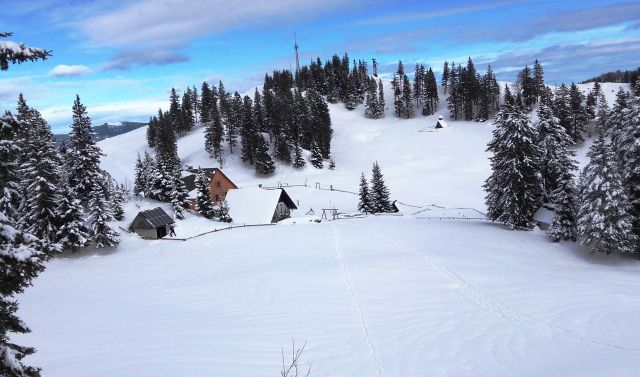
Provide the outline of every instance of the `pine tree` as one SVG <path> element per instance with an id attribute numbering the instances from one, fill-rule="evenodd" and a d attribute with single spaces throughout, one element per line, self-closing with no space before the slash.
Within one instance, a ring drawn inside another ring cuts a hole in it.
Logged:
<path id="1" fill-rule="evenodd" d="M 150 148 L 155 148 L 155 142 L 157 138 L 157 118 L 153 117 L 151 117 L 148 123 L 146 134 L 147 143 Z"/>
<path id="2" fill-rule="evenodd" d="M 585 133 L 588 120 L 587 113 L 583 104 L 584 100 L 584 96 L 575 84 L 576 83 L 572 83 L 569 92 L 571 111 L 571 130 L 570 134 L 576 144 L 583 141 L 583 134 Z"/>
<path id="3" fill-rule="evenodd" d="M 331 118 L 327 104 L 322 97 L 316 92 L 310 89 L 307 93 L 307 100 L 309 107 L 310 125 L 314 131 L 315 130 L 313 139 L 319 148 L 322 158 L 328 158 L 331 154 L 331 142 L 333 134 L 333 130 L 331 124 Z"/>
<path id="4" fill-rule="evenodd" d="M 94 132 L 91 124 L 91 120 L 87 114 L 86 108 L 80 101 L 79 96 L 76 96 L 72 110 L 73 125 L 72 124 L 68 142 L 69 183 L 77 194 L 79 199 L 85 204 L 91 198 L 94 182 L 99 180 L 102 173 L 99 165 L 102 154 L 94 139 Z"/>
<path id="5" fill-rule="evenodd" d="M 596 134 L 601 133 L 605 135 L 609 134 L 607 127 L 608 125 L 609 113 L 609 109 L 605 96 L 601 95 L 598 100 L 596 112 L 595 130 Z"/>
<path id="6" fill-rule="evenodd" d="M 323 160 L 321 152 L 319 147 L 317 143 L 314 141 L 311 148 L 310 153 L 311 151 L 310 159 L 311 165 L 315 167 L 315 168 L 322 169 L 323 167 Z"/>
<path id="7" fill-rule="evenodd" d="M 256 139 L 258 132 L 255 126 L 252 103 L 250 97 L 245 96 L 243 100 L 241 119 L 241 127 L 240 132 L 242 149 L 241 147 L 241 158 L 243 162 L 253 165 L 256 152 Z"/>
<path id="8" fill-rule="evenodd" d="M 544 71 L 542 66 L 537 59 L 534 61 L 533 76 L 534 92 L 538 101 L 540 101 L 540 98 L 545 90 L 544 75 Z"/>
<path id="9" fill-rule="evenodd" d="M 371 195 L 370 204 L 371 212 L 376 213 L 392 212 L 392 205 L 389 197 L 390 195 L 389 191 L 385 184 L 383 175 L 377 162 L 374 162 L 372 170 L 371 186 L 370 197 Z"/>
<path id="10" fill-rule="evenodd" d="M 211 219 L 215 215 L 213 206 L 211 201 L 210 186 L 210 179 L 206 176 L 202 170 L 198 170 L 195 181 L 196 190 L 197 194 L 196 201 L 196 210 L 206 218 Z"/>
<path id="11" fill-rule="evenodd" d="M 110 210 L 110 204 L 105 195 L 105 189 L 101 184 L 101 182 L 95 181 L 92 188 L 88 205 L 89 214 L 88 218 L 88 222 L 96 248 L 109 247 L 116 246 L 119 242 L 119 233 L 110 228 L 108 223 L 112 218 L 112 214 Z"/>
<path id="12" fill-rule="evenodd" d="M 220 222 L 230 223 L 233 221 L 230 215 L 230 209 L 228 204 L 226 200 L 223 200 L 220 204 L 216 210 L 216 216 Z"/>
<path id="13" fill-rule="evenodd" d="M 272 174 L 275 170 L 275 164 L 268 152 L 269 148 L 267 144 L 260 134 L 256 138 L 256 150 L 255 163 L 256 173 L 259 175 L 267 175 Z"/>
<path id="14" fill-rule="evenodd" d="M 302 149 L 297 142 L 294 145 L 294 151 L 293 166 L 296 168 L 301 168 L 305 166 L 306 164 L 302 151 Z"/>
<path id="15" fill-rule="evenodd" d="M 213 95 L 208 83 L 204 81 L 201 87 L 201 92 L 200 115 L 200 122 L 206 127 L 211 120 L 211 116 L 213 99 Z"/>
<path id="16" fill-rule="evenodd" d="M 9 67 L 9 63 L 14 64 L 18 64 L 29 61 L 45 60 L 51 53 L 51 51 L 27 46 L 21 43 L 6 41 L 10 43 L 0 43 L 0 71 L 6 71 Z M 10 37 L 13 33 L 0 32 L 0 38 L 5 38 Z M 0 372 L 1 368 L 2 364 L 0 360 Z"/>
<path id="17" fill-rule="evenodd" d="M 565 129 L 567 133 L 571 136 L 575 144 L 575 141 L 572 124 L 572 113 L 571 100 L 569 90 L 564 84 L 560 84 L 562 85 L 556 90 L 554 102 L 553 106 L 554 112 L 560 123 Z"/>
<path id="18" fill-rule="evenodd" d="M 168 120 L 172 131 L 176 134 L 180 134 L 183 128 L 182 123 L 182 116 L 180 106 L 180 99 L 175 89 L 172 86 L 170 96 L 170 105 L 168 115 Z"/>
<path id="19" fill-rule="evenodd" d="M 578 233 L 582 244 L 586 246 L 588 252 L 610 254 L 614 252 L 625 254 L 632 252 L 634 243 L 638 241 L 632 231 L 632 219 L 629 213 L 630 207 L 621 177 L 615 164 L 614 156 L 603 135 L 599 135 L 592 145 L 587 155 L 591 159 L 582 171 L 580 189 L 581 195 L 581 206 L 578 213 Z"/>
<path id="20" fill-rule="evenodd" d="M 441 79 L 441 84 L 444 88 L 444 94 L 446 94 L 447 93 L 447 89 L 450 78 L 450 73 L 449 66 L 447 61 L 445 61 L 444 64 L 443 71 Z"/>
<path id="21" fill-rule="evenodd" d="M 113 218 L 117 221 L 123 220 L 125 212 L 123 207 L 125 202 L 125 190 L 124 186 L 120 186 L 116 182 L 113 187 L 112 198 L 112 208 Z"/>
<path id="22" fill-rule="evenodd" d="M 194 106 L 192 102 L 193 100 L 193 94 L 190 87 L 187 87 L 187 89 L 183 95 L 181 104 L 180 115 L 181 118 L 180 127 L 181 125 L 180 134 L 184 135 L 193 129 L 195 125 L 195 119 L 193 109 Z"/>
<path id="23" fill-rule="evenodd" d="M 172 181 L 170 185 L 171 189 L 169 195 L 169 199 L 171 203 L 175 218 L 180 220 L 184 219 L 184 209 L 189 208 L 188 196 L 188 192 L 184 183 L 180 176 L 180 172 L 176 171 L 172 177 Z"/>
<path id="24" fill-rule="evenodd" d="M 577 196 L 573 175 L 569 169 L 566 169 L 564 173 L 558 181 L 558 185 L 552 196 L 552 200 L 555 205 L 554 215 L 549 230 L 549 237 L 554 243 L 562 240 L 570 240 L 575 242 L 577 239 L 577 213 L 578 211 Z"/>
<path id="25" fill-rule="evenodd" d="M 618 154 L 620 157 L 617 161 L 622 176 L 624 187 L 626 188 L 630 206 L 630 213 L 633 222 L 632 226 L 634 235 L 636 240 L 640 240 L 640 96 L 635 95 L 629 102 L 628 107 L 623 116 L 626 120 L 619 146 Z M 640 245 L 636 244 L 634 251 L 636 255 L 640 256 Z"/>
<path id="26" fill-rule="evenodd" d="M 379 79 L 378 82 L 378 108 L 379 112 L 377 117 L 380 118 L 385 116 L 385 101 L 383 84 L 381 79 Z"/>
<path id="27" fill-rule="evenodd" d="M 63 184 L 61 188 L 60 199 L 56 210 L 58 226 L 55 241 L 61 245 L 63 250 L 70 250 L 74 252 L 78 249 L 86 246 L 90 238 L 89 230 L 84 224 L 84 210 L 73 189 L 68 184 Z"/>
<path id="28" fill-rule="evenodd" d="M 558 119 L 554 115 L 552 111 L 546 104 L 542 103 L 539 108 L 537 113 L 538 117 L 537 125 L 538 137 L 538 145 L 541 151 L 540 167 L 540 171 L 543 181 L 544 188 L 547 198 L 551 198 L 553 192 L 557 189 L 567 170 L 575 170 L 577 167 L 576 163 L 572 158 L 575 153 L 567 149 L 573 142 L 571 138 L 560 124 Z"/>
<path id="29" fill-rule="evenodd" d="M 146 192 L 146 178 L 144 175 L 144 167 L 143 162 L 139 153 L 137 155 L 135 168 L 134 175 L 134 179 L 133 194 L 136 196 L 140 196 L 140 194 Z"/>
<path id="30" fill-rule="evenodd" d="M 518 228 L 531 229 L 534 224 L 533 217 L 542 202 L 543 183 L 539 170 L 538 162 L 540 157 L 540 149 L 535 145 L 538 138 L 537 132 L 530 124 L 528 116 L 522 109 L 511 103 L 506 103 L 496 116 L 493 137 L 488 146 L 487 151 L 494 153 L 490 158 L 492 173 L 484 185 L 486 193 L 487 217 L 491 220 L 506 224 L 511 229 Z"/>
<path id="31" fill-rule="evenodd" d="M 369 191 L 368 183 L 363 172 L 361 175 L 359 191 L 359 197 L 358 210 L 364 213 L 370 213 L 374 212 L 372 207 L 371 198 L 371 194 Z"/>
<path id="32" fill-rule="evenodd" d="M 376 119 L 380 113 L 378 101 L 377 97 L 378 91 L 377 85 L 375 80 L 371 79 L 369 82 L 368 89 L 366 94 L 365 105 L 365 116 L 369 118 Z"/>
<path id="33" fill-rule="evenodd" d="M 404 111 L 403 116 L 406 119 L 413 118 L 415 114 L 413 103 L 413 94 L 411 90 L 411 86 L 407 75 L 404 75 L 403 81 L 402 92 L 402 99 Z"/>
<path id="34" fill-rule="evenodd" d="M 32 234 L 41 240 L 48 243 L 55 243 L 55 234 L 57 230 L 56 217 L 56 209 L 59 199 L 60 167 L 61 163 L 55 147 L 50 127 L 37 111 L 33 110 L 34 114 L 32 121 L 35 127 L 23 151 L 23 161 L 20 167 L 20 181 L 21 189 L 25 196 L 19 210 L 20 214 L 19 225 L 22 230 Z"/>

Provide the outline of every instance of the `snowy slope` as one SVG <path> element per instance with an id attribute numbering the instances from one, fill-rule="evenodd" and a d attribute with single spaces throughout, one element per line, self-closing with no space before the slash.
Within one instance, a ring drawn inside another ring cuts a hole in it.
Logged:
<path id="1" fill-rule="evenodd" d="M 334 131 L 332 150 L 337 166 L 335 171 L 308 166 L 300 171 L 279 164 L 275 176 L 261 179 L 236 156 L 227 156 L 223 171 L 242 188 L 283 185 L 299 208 L 290 219 L 270 227 L 225 230 L 184 241 L 145 241 L 126 233 L 119 248 L 53 259 L 31 289 L 20 297 L 20 314 L 34 332 L 15 338 L 21 344 L 35 345 L 39 351 L 27 361 L 43 368 L 43 376 L 271 376 L 279 374 L 282 347 L 289 347 L 291 338 L 308 343 L 303 362 L 312 364 L 312 376 L 585 376 L 636 376 L 640 366 L 640 297 L 640 263 L 615 257 L 587 256 L 576 244 L 551 244 L 542 231 L 517 232 L 480 220 L 447 220 L 440 217 L 476 218 L 484 208 L 483 182 L 490 172 L 485 149 L 493 128 L 490 123 L 448 121 L 448 129 L 434 131 L 437 115 L 406 120 L 365 120 L 361 108 L 349 113 L 342 105 L 330 105 Z M 375 216 L 318 223 L 310 222 L 324 207 L 352 213 L 357 206 L 357 195 L 337 190 L 357 191 L 360 171 L 369 177 L 372 161 L 379 161 L 392 194 L 404 216 Z M 99 143 L 106 154 L 102 165 L 118 179 L 132 181 L 136 153 L 145 152 L 145 127 Z M 203 151 L 202 128 L 179 140 L 179 154 L 185 165 L 215 166 Z M 180 238 L 227 226 L 190 214 L 175 227 Z M 152 201 L 129 202 L 123 227 L 140 209 L 158 206 Z M 304 216 L 312 208 L 315 216 Z"/>

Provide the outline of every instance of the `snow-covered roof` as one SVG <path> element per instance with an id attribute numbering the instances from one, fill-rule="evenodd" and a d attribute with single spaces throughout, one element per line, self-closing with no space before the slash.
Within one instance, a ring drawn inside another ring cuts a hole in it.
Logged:
<path id="1" fill-rule="evenodd" d="M 444 120 L 442 116 L 439 116 L 438 120 L 436 124 L 436 128 L 447 128 L 448 126 L 448 124 Z"/>
<path id="2" fill-rule="evenodd" d="M 229 212 L 234 223 L 253 224 L 267 224 L 271 223 L 278 203 L 283 192 L 283 189 L 278 189 L 270 190 L 259 188 L 242 188 L 229 190 L 226 196 L 226 200 L 229 206 Z"/>

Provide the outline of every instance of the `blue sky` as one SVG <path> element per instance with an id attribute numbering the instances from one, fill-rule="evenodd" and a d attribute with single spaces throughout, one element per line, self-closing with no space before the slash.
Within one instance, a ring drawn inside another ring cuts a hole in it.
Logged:
<path id="1" fill-rule="evenodd" d="M 96 123 L 121 120 L 145 120 L 166 104 L 170 88 L 183 89 L 187 86 L 222 79 L 229 90 L 243 91 L 260 83 L 265 73 L 277 68 L 289 68 L 293 61 L 293 31 L 297 34 L 302 63 L 319 56 L 324 60 L 334 53 L 348 53 L 354 59 L 377 58 L 382 73 L 390 73 L 399 59 L 411 66 L 419 62 L 441 72 L 443 60 L 462 62 L 470 55 L 481 71 L 490 63 L 501 80 L 513 80 L 517 71 L 537 58 L 543 63 L 548 83 L 579 81 L 606 71 L 635 68 L 640 63 L 640 2 L 596 1 L 484 1 L 274 0 L 221 1 L 127 0 L 68 1 L 62 0 L 0 0 L 0 31 L 14 32 L 10 40 L 52 50 L 54 55 L 44 62 L 21 64 L 0 73 L 0 110 L 13 109 L 18 92 L 23 92 L 29 104 L 41 111 L 57 132 L 64 132 L 68 128 L 73 100 L 77 92 Z"/>

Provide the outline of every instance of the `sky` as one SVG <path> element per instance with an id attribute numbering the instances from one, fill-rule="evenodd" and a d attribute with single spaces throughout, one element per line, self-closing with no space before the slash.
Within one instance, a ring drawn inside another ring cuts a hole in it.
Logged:
<path id="1" fill-rule="evenodd" d="M 57 133 L 66 133 L 71 122 L 71 109 L 76 93 L 80 96 L 95 124 L 117 121 L 146 121 L 161 107 L 167 109 L 170 89 L 174 86 L 179 92 L 193 85 L 199 88 L 203 81 L 224 82 L 227 90 L 243 92 L 261 83 L 265 73 L 295 66 L 293 43 L 296 34 L 302 64 L 319 57 L 324 61 L 335 53 L 369 61 L 376 57 L 383 75 L 392 73 L 399 59 L 409 68 L 418 63 L 432 67 L 438 75 L 445 61 L 465 62 L 470 56 L 480 72 L 490 63 L 500 80 L 514 80 L 519 70 L 538 59 L 543 65 L 547 84 L 581 81 L 607 71 L 636 68 L 640 61 L 640 1 L 489 1 L 273 0 L 195 0 L 191 1 L 175 0 L 0 0 L 0 32 L 14 32 L 9 40 L 52 51 L 52 56 L 45 61 L 10 66 L 9 71 L 0 71 L 0 111 L 14 109 L 18 93 L 23 93 L 29 105 L 39 110 Z"/>

